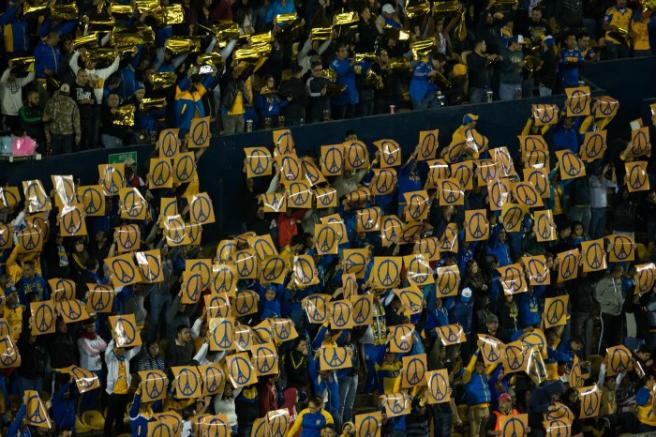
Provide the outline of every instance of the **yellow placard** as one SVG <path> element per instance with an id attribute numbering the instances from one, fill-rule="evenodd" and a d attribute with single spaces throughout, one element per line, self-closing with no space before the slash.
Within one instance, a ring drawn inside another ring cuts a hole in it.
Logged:
<path id="1" fill-rule="evenodd" d="M 500 275 L 499 279 L 502 286 L 503 290 L 506 295 L 512 295 L 520 293 L 527 292 L 527 283 L 523 268 L 520 263 L 516 263 L 496 268 Z"/>
<path id="2" fill-rule="evenodd" d="M 52 423 L 44 404 L 41 399 L 38 391 L 32 390 L 25 390 L 23 394 L 23 404 L 26 407 L 26 411 L 24 420 L 25 424 L 42 429 L 50 430 L 52 427 Z"/>
<path id="3" fill-rule="evenodd" d="M 466 210 L 464 223 L 465 231 L 465 241 L 480 241 L 489 239 L 489 222 L 487 218 L 487 209 L 479 209 L 477 210 Z"/>
<path id="4" fill-rule="evenodd" d="M 456 323 L 456 324 L 445 325 L 436 328 L 437 334 L 443 346 L 448 346 L 466 342 L 466 337 L 462 326 Z"/>
<path id="5" fill-rule="evenodd" d="M 625 162 L 625 184 L 629 192 L 646 191 L 650 189 L 650 184 L 647 169 L 648 165 L 648 161 Z"/>
<path id="6" fill-rule="evenodd" d="M 534 220 L 533 225 L 533 229 L 537 242 L 542 242 L 553 241 L 557 239 L 556 225 L 553 218 L 553 214 L 551 210 L 542 210 L 538 211 L 534 211 L 533 216 Z"/>
<path id="7" fill-rule="evenodd" d="M 87 284 L 88 289 L 87 302 L 87 311 L 94 314 L 107 313 L 111 313 L 114 299 L 116 293 L 113 287 L 106 285 L 92 284 Z"/>
<path id="8" fill-rule="evenodd" d="M 167 129 L 162 129 L 159 133 L 158 139 L 156 143 L 156 147 L 159 153 L 159 158 L 165 158 L 170 159 L 176 156 L 179 152 L 181 142 L 179 138 L 179 129 L 175 128 L 171 128 Z"/>
<path id="9" fill-rule="evenodd" d="M 239 388 L 255 384 L 258 379 L 255 369 L 249 357 L 248 353 L 242 352 L 225 357 L 226 365 L 226 374 L 228 379 L 235 388 Z"/>
<path id="10" fill-rule="evenodd" d="M 173 188 L 173 167 L 169 158 L 160 158 L 151 158 L 150 160 L 148 178 L 148 184 L 150 189 Z"/>
<path id="11" fill-rule="evenodd" d="M 210 116 L 198 117 L 192 119 L 191 122 L 190 128 L 187 134 L 187 147 L 191 149 L 196 148 L 205 148 L 209 147 L 212 136 L 210 125 Z"/>
<path id="12" fill-rule="evenodd" d="M 46 301 L 30 302 L 30 312 L 31 316 L 30 319 L 31 333 L 35 336 L 47 334 L 51 334 L 55 332 L 55 322 L 57 317 L 56 313 L 55 302 L 50 300 Z"/>
<path id="13" fill-rule="evenodd" d="M 581 263 L 583 272 L 589 272 L 603 270 L 607 269 L 607 260 L 605 246 L 605 242 L 603 238 L 600 239 L 581 242 Z"/>
<path id="14" fill-rule="evenodd" d="M 118 163 L 116 164 L 102 164 L 98 165 L 99 180 L 99 184 L 102 188 L 105 196 L 115 196 L 119 195 L 119 191 L 124 188 L 126 183 L 125 180 L 124 163 Z"/>
<path id="15" fill-rule="evenodd" d="M 110 280 L 115 287 L 122 287 L 134 284 L 142 281 L 141 275 L 139 269 L 136 265 L 131 254 L 126 254 L 104 259 L 104 263 L 110 274 Z"/>
<path id="16" fill-rule="evenodd" d="M 344 146 L 341 144 L 336 144 L 332 145 L 327 145 L 321 146 L 321 154 L 320 163 L 321 171 L 324 176 L 337 176 L 342 174 L 344 170 Z"/>
<path id="17" fill-rule="evenodd" d="M 160 249 L 150 250 L 151 251 L 136 252 L 134 257 L 139 268 L 142 280 L 147 283 L 159 283 L 164 281 L 164 274 L 161 257 Z"/>
<path id="18" fill-rule="evenodd" d="M 584 163 L 578 155 L 569 150 L 560 150 L 555 152 L 557 158 L 560 177 L 561 180 L 568 180 L 586 176 L 586 171 Z"/>
<path id="19" fill-rule="evenodd" d="M 246 172 L 247 178 L 251 178 L 265 176 L 269 176 L 272 174 L 273 162 L 273 158 L 269 150 L 265 147 L 249 147 L 244 148 L 245 158 L 244 166 Z"/>
<path id="20" fill-rule="evenodd" d="M 402 357 L 401 380 L 401 389 L 411 389 L 414 387 L 426 384 L 426 374 L 428 370 L 427 358 L 427 354 L 418 354 L 414 355 L 410 355 Z"/>
<path id="21" fill-rule="evenodd" d="M 141 400 L 144 402 L 150 402 L 165 399 L 167 394 L 169 382 L 168 378 L 165 372 L 161 370 L 147 370 L 138 372 L 141 390 Z"/>
<path id="22" fill-rule="evenodd" d="M 592 101 L 591 97 L 590 88 L 586 86 L 581 86 L 579 87 L 573 87 L 565 89 L 566 98 L 565 103 L 566 113 L 567 117 L 576 117 L 587 116 L 591 114 L 591 105 Z"/>
<path id="23" fill-rule="evenodd" d="M 141 338 L 134 314 L 124 314 L 122 315 L 117 315 L 109 316 L 108 318 L 111 329 L 112 336 L 115 342 L 116 347 L 121 348 L 135 347 L 142 344 Z"/>
<path id="24" fill-rule="evenodd" d="M 437 370 L 426 371 L 426 381 L 428 389 L 427 392 L 427 400 L 429 405 L 432 405 L 449 402 L 451 398 L 451 390 L 449 380 L 448 369 L 440 369 Z"/>
<path id="25" fill-rule="evenodd" d="M 295 285 L 300 288 L 305 288 L 319 283 L 319 279 L 318 272 L 315 265 L 314 260 L 311 255 L 299 255 L 294 257 L 293 264 L 293 276 Z"/>
<path id="26" fill-rule="evenodd" d="M 202 396 L 202 379 L 197 367 L 195 366 L 175 366 L 171 368 L 173 376 L 172 382 L 176 398 L 181 399 L 194 399 Z"/>
<path id="27" fill-rule="evenodd" d="M 374 257 L 374 263 L 370 273 L 370 281 L 376 289 L 387 289 L 396 287 L 400 282 L 402 258 L 400 257 Z"/>
<path id="28" fill-rule="evenodd" d="M 415 326 L 412 324 L 402 324 L 388 327 L 388 340 L 390 353 L 409 353 L 414 343 L 414 338 Z"/>
<path id="29" fill-rule="evenodd" d="M 543 314 L 544 326 L 547 329 L 556 326 L 562 326 L 567 324 L 569 296 L 567 295 L 561 295 L 561 296 L 545 298 Z"/>
<path id="30" fill-rule="evenodd" d="M 402 162 L 401 149 L 400 145 L 394 139 L 384 139 L 372 142 L 376 148 L 377 147 L 379 155 L 379 161 L 381 168 L 395 167 L 400 166 Z"/>

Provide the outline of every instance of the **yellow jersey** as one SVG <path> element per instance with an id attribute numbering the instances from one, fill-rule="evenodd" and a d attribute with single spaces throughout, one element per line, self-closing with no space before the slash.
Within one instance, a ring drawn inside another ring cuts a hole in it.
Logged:
<path id="1" fill-rule="evenodd" d="M 607 24 L 629 31 L 631 23 L 631 20 L 633 13 L 631 9 L 627 7 L 620 9 L 614 6 L 607 10 L 604 19 Z M 607 31 L 605 35 L 606 41 L 616 44 L 623 44 L 624 42 L 610 35 L 611 32 Z"/>

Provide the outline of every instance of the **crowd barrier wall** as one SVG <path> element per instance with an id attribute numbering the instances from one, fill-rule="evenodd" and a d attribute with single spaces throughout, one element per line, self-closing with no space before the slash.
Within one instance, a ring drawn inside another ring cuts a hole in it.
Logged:
<path id="1" fill-rule="evenodd" d="M 464 114 L 471 112 L 479 115 L 478 130 L 490 138 L 490 146 L 508 146 L 511 151 L 517 149 L 517 136 L 530 114 L 530 106 L 535 103 L 555 103 L 562 105 L 564 96 L 558 95 L 551 97 L 439 108 L 431 110 L 408 112 L 294 127 L 292 131 L 299 155 L 319 155 L 321 145 L 332 144 L 343 141 L 346 131 L 353 130 L 374 151 L 372 142 L 378 139 L 393 138 L 403 147 L 405 157 L 415 148 L 419 130 L 440 129 L 440 145 L 448 144 L 452 132 L 460 124 Z M 198 162 L 201 190 L 209 193 L 214 202 L 217 223 L 204 227 L 204 241 L 212 241 L 240 231 L 242 213 L 247 207 L 243 193 L 244 179 L 242 168 L 244 147 L 272 144 L 271 131 L 255 132 L 214 138 L 210 147 Z M 656 96 L 656 58 L 645 58 L 600 63 L 586 68 L 585 73 L 593 85 L 593 95 L 611 95 L 621 101 L 620 120 L 631 120 L 640 116 L 644 106 L 643 99 Z M 16 184 L 23 180 L 40 178 L 49 190 L 50 174 L 73 174 L 83 184 L 97 183 L 98 178 L 97 165 L 107 162 L 107 156 L 120 150 L 94 150 L 68 155 L 48 157 L 38 161 L 0 162 L 0 181 Z M 146 169 L 154 147 L 148 145 L 123 148 L 119 151 L 137 151 L 139 168 Z M 631 81 L 623 79 L 631 73 Z"/>

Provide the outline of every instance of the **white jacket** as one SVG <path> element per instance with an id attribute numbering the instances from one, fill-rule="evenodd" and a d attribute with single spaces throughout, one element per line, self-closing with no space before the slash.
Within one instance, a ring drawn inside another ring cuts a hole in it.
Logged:
<path id="1" fill-rule="evenodd" d="M 98 69 L 86 70 L 89 74 L 91 85 L 93 88 L 96 101 L 99 105 L 103 102 L 104 84 L 105 80 L 119 69 L 120 58 L 118 55 L 109 67 L 102 69 Z M 80 55 L 79 51 L 76 50 L 69 60 L 69 65 L 76 77 L 79 70 L 78 59 Z"/>
<path id="2" fill-rule="evenodd" d="M 106 392 L 109 394 L 113 394 L 115 385 L 118 375 L 119 360 L 114 353 L 115 344 L 114 340 L 111 340 L 105 352 L 105 360 L 107 367 L 107 377 Z M 141 346 L 137 346 L 125 352 L 125 366 L 128 388 L 131 383 L 130 364 L 130 360 L 136 356 L 141 351 Z"/>
<path id="3" fill-rule="evenodd" d="M 22 88 L 33 81 L 35 74 L 34 72 L 29 73 L 26 77 L 17 79 L 10 80 L 9 78 L 11 71 L 8 67 L 0 78 L 0 87 L 1 109 L 2 114 L 8 116 L 18 116 L 19 112 L 23 105 L 22 96 Z"/>
<path id="4" fill-rule="evenodd" d="M 80 356 L 80 367 L 93 371 L 98 371 L 102 370 L 101 353 L 107 349 L 107 343 L 98 335 L 96 339 L 80 338 L 77 340 Z"/>

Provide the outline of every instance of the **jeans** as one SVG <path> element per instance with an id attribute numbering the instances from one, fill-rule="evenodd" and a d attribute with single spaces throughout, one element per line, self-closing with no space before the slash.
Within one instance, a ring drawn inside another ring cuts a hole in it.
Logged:
<path id="1" fill-rule="evenodd" d="M 224 134 L 230 135 L 231 134 L 240 133 L 244 132 L 245 126 L 245 122 L 244 115 L 224 115 L 223 120 Z"/>
<path id="2" fill-rule="evenodd" d="M 484 88 L 481 88 L 471 87 L 469 93 L 469 97 L 470 103 L 480 103 L 486 101 L 487 96 L 487 92 L 488 90 Z"/>
<path id="3" fill-rule="evenodd" d="M 109 394 L 107 413 L 105 418 L 104 431 L 104 436 L 114 436 L 122 432 L 125 427 L 123 421 L 125 411 L 129 401 L 128 394 Z"/>
<path id="4" fill-rule="evenodd" d="M 18 392 L 22 395 L 25 390 L 34 390 L 40 393 L 43 392 L 43 377 L 32 378 L 28 378 L 17 375 L 17 384 Z"/>
<path id="5" fill-rule="evenodd" d="M 379 388 L 377 373 L 375 369 L 375 363 L 381 364 L 383 358 L 386 345 L 364 344 L 365 363 L 367 371 L 367 378 L 365 382 L 365 393 L 371 393 Z"/>
<path id="6" fill-rule="evenodd" d="M 435 433 L 434 435 L 442 437 L 442 436 L 447 437 L 451 435 L 453 416 L 451 411 L 439 411 L 436 405 L 432 410 L 433 414 L 434 429 Z"/>
<path id="7" fill-rule="evenodd" d="M 483 427 L 490 413 L 489 408 L 479 405 L 474 405 L 469 407 L 469 414 L 470 436 L 473 437 L 478 437 L 480 434 L 481 427 Z"/>
<path id="8" fill-rule="evenodd" d="M 150 303 L 149 318 L 150 322 L 149 327 L 148 338 L 153 341 L 160 337 L 160 324 L 172 300 L 170 293 L 152 292 L 150 295 Z"/>
<path id="9" fill-rule="evenodd" d="M 342 424 L 352 419 L 353 408 L 358 384 L 358 375 L 356 375 L 343 377 L 339 379 L 340 393 L 341 402 L 339 418 L 339 423 Z"/>
<path id="10" fill-rule="evenodd" d="M 623 326 L 624 314 L 618 316 L 602 313 L 601 316 L 601 330 L 599 342 L 598 353 L 603 353 L 607 348 L 621 343 L 624 337 L 624 331 Z"/>
<path id="11" fill-rule="evenodd" d="M 436 97 L 435 93 L 427 93 L 421 101 L 412 100 L 413 109 L 418 110 L 428 109 L 438 107 L 439 103 Z"/>
<path id="12" fill-rule="evenodd" d="M 104 148 L 109 149 L 118 148 L 123 147 L 123 140 L 119 138 L 109 135 L 105 134 L 101 134 L 101 141 Z"/>
<path id="13" fill-rule="evenodd" d="M 596 239 L 604 236 L 606 232 L 606 228 L 607 208 L 590 208 L 591 213 L 589 235 L 591 239 Z"/>
<path id="14" fill-rule="evenodd" d="M 582 339 L 584 343 L 585 356 L 587 356 L 593 351 L 592 344 L 592 337 L 593 327 L 591 314 L 587 312 L 575 312 L 573 314 L 573 323 L 572 325 L 573 335 Z"/>
<path id="15" fill-rule="evenodd" d="M 79 146 L 79 150 L 87 150 L 96 147 L 98 144 L 99 131 L 100 127 L 99 106 L 95 105 L 85 105 L 81 114 L 80 122 L 81 126 L 81 142 Z"/>
<path id="16" fill-rule="evenodd" d="M 516 100 L 521 98 L 521 93 L 522 89 L 521 84 L 500 83 L 499 90 L 499 96 L 500 100 L 505 101 Z"/>
<path id="17" fill-rule="evenodd" d="M 54 154 L 73 153 L 74 143 L 75 143 L 73 134 L 68 135 L 53 135 L 51 145 L 52 153 Z"/>
<path id="18" fill-rule="evenodd" d="M 622 44 L 618 44 L 607 42 L 606 45 L 606 59 L 612 59 L 625 58 L 629 57 L 629 48 Z"/>
<path id="19" fill-rule="evenodd" d="M 584 230 L 588 235 L 589 233 L 590 224 L 591 218 L 591 208 L 588 206 L 571 206 L 569 213 L 569 217 L 572 222 L 576 221 L 581 222 Z"/>

